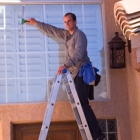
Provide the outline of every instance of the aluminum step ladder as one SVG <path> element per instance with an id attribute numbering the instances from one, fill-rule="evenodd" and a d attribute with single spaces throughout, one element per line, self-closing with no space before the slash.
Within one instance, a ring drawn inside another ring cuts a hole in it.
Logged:
<path id="1" fill-rule="evenodd" d="M 83 140 L 93 140 L 91 134 L 82 108 L 76 91 L 75 86 L 73 82 L 73 80 L 70 73 L 66 69 L 62 71 L 64 72 L 63 73 L 55 77 L 51 90 L 50 96 L 48 102 L 48 103 L 44 117 L 44 118 L 41 129 L 40 133 L 39 138 L 38 140 L 46 140 L 49 129 L 50 124 L 52 116 L 56 101 L 58 93 L 58 92 L 60 85 L 62 79 L 65 85 L 68 97 L 73 111 L 78 125 L 79 130 L 81 134 Z"/>

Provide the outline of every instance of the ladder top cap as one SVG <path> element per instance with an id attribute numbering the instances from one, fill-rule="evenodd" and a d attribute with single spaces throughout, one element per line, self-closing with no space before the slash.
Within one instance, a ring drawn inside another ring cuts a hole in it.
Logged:
<path id="1" fill-rule="evenodd" d="M 61 72 L 66 73 L 67 71 L 67 69 L 63 69 L 63 71 Z"/>

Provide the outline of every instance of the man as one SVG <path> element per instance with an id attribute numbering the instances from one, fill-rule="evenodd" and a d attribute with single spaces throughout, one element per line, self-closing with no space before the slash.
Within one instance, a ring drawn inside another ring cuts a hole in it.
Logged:
<path id="1" fill-rule="evenodd" d="M 89 58 L 87 54 L 87 39 L 84 33 L 80 30 L 78 28 L 76 25 L 76 23 L 77 23 L 75 14 L 71 13 L 66 13 L 63 18 L 66 29 L 67 30 L 59 28 L 58 28 L 51 25 L 47 24 L 37 21 L 34 19 L 33 18 L 26 20 L 28 24 L 33 25 L 34 25 L 40 30 L 46 33 L 54 35 L 56 37 L 57 37 L 61 38 L 65 40 L 66 52 L 67 59 L 64 65 L 59 67 L 57 73 L 58 76 L 61 72 L 62 74 L 63 69 L 68 69 L 73 76 L 74 77 L 74 81 L 78 96 L 82 106 L 88 125 L 91 132 L 91 134 L 94 140 L 106 140 L 106 136 L 102 133 L 100 128 L 99 127 L 97 120 L 89 104 L 88 97 L 89 91 L 91 87 L 91 85 L 90 85 L 84 81 L 84 79 L 89 80 L 92 76 L 93 75 L 89 76 L 83 74 L 83 70 L 86 71 L 90 71 L 86 73 L 88 74 L 91 73 L 92 69 L 91 63 Z M 81 72 L 82 70 L 82 74 L 81 76 Z M 89 79 L 87 78 L 88 76 L 89 78 Z M 91 80 L 89 81 L 90 83 L 91 81 Z"/>

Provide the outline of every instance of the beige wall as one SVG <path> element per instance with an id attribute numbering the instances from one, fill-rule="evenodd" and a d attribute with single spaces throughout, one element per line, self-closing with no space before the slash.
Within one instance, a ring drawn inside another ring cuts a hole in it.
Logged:
<path id="1" fill-rule="evenodd" d="M 140 73 L 133 69 L 133 60 L 132 53 L 128 53 L 127 48 L 126 49 L 126 68 L 124 69 L 117 70 L 111 69 L 109 70 L 110 76 L 110 82 L 111 98 L 110 102 L 106 103 L 102 103 L 102 104 L 106 104 L 105 109 L 103 106 L 97 107 L 99 110 L 103 109 L 105 113 L 105 117 L 115 116 L 118 122 L 118 132 L 119 140 L 139 140 L 140 138 L 140 88 Z M 121 32 L 118 26 L 115 25 L 113 18 L 113 13 L 109 11 L 114 10 L 110 7 L 113 7 L 114 3 L 118 1 L 119 0 L 105 0 L 106 21 L 107 42 L 109 42 L 112 38 L 113 34 L 117 31 Z M 99 112 L 99 117 L 103 116 L 102 111 L 100 114 Z M 98 110 L 96 114 L 98 115 Z"/>
<path id="2" fill-rule="evenodd" d="M 132 58 L 131 53 L 129 54 L 126 47 L 126 68 L 122 69 L 108 69 L 110 78 L 109 81 L 111 82 L 106 84 L 110 84 L 110 101 L 99 102 L 95 101 L 91 103 L 93 109 L 98 119 L 104 118 L 105 119 L 112 118 L 116 118 L 117 122 L 117 127 L 119 140 L 140 140 L 140 129 L 139 131 L 140 123 L 140 97 L 140 73 L 136 72 L 132 67 Z M 17 123 L 38 122 L 42 122 L 44 114 L 46 107 L 46 103 L 39 103 L 35 104 L 26 104 L 4 105 L 0 105 L 0 140 L 10 140 L 11 132 L 11 128 L 10 130 L 11 123 Z M 107 40 L 106 46 L 108 49 L 108 44 L 114 36 L 114 32 L 118 31 L 121 33 L 118 26 L 115 25 L 113 13 L 113 8 L 114 4 L 118 0 L 105 0 L 105 4 L 106 36 L 106 42 Z M 61 121 L 74 120 L 73 113 L 70 106 L 68 102 L 64 101 L 59 101 L 56 105 L 53 116 L 53 121 Z M 107 66 L 109 67 L 109 63 Z M 109 54 L 108 59 L 109 61 Z"/>

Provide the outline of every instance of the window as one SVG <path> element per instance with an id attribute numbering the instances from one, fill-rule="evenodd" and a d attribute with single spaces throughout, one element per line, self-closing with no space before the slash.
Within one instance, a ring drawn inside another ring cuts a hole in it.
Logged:
<path id="1" fill-rule="evenodd" d="M 107 136 L 107 140 L 118 140 L 117 133 L 117 128 L 116 119 L 105 119 L 107 120 L 103 119 L 99 119 L 99 121 L 98 119 L 99 125 L 103 133 L 104 132 Z"/>
<path id="2" fill-rule="evenodd" d="M 26 24 L 24 24 L 21 29 L 21 20 L 23 8 L 24 6 L 24 18 L 27 19 L 32 17 L 40 21 L 51 24 L 58 27 L 64 28 L 63 19 L 63 15 L 68 12 L 72 12 L 76 14 L 77 18 L 77 27 L 86 33 L 88 41 L 88 53 L 91 60 L 94 66 L 98 68 L 101 75 L 102 79 L 99 85 L 95 89 L 95 99 L 106 98 L 106 76 L 104 60 L 103 33 L 101 9 L 101 4 L 75 4 L 43 5 L 39 5 L 6 5 L 0 6 L 0 71 L 0 103 L 35 102 L 39 102 L 46 101 L 48 98 L 53 79 L 58 67 L 64 64 L 65 58 L 65 46 L 63 40 L 50 36 L 48 37 L 34 27 Z M 68 100 L 64 88 L 62 84 L 59 91 L 58 100 Z"/>

